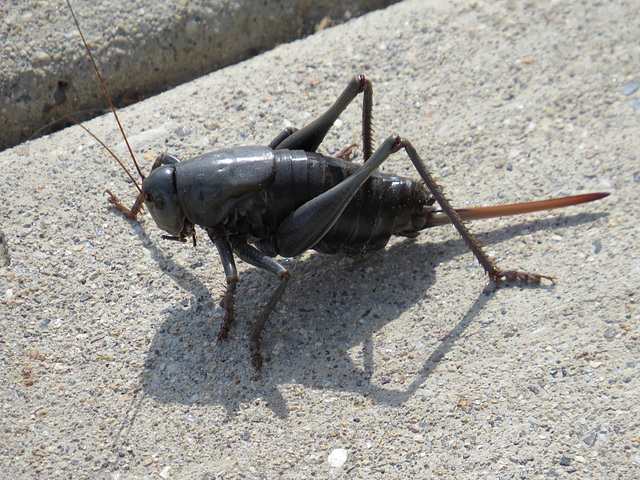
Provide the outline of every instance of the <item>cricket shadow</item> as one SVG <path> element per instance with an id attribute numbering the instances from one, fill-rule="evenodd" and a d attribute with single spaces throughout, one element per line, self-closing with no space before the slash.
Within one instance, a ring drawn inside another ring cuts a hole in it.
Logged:
<path id="1" fill-rule="evenodd" d="M 432 340 L 427 347 L 432 349 L 425 362 L 400 388 L 372 380 L 377 373 L 374 340 L 376 333 L 421 301 L 434 287 L 436 266 L 469 251 L 462 240 L 429 243 L 404 238 L 379 252 L 351 259 L 313 253 L 303 260 L 286 262 L 293 274 L 283 310 L 272 315 L 272 322 L 265 333 L 262 349 L 266 364 L 258 375 L 251 365 L 248 336 L 251 320 L 277 283 L 273 276 L 249 267 L 241 267 L 241 281 L 238 287 L 237 319 L 231 331 L 231 338 L 221 344 L 215 341 L 223 312 L 218 298 L 212 298 L 207 288 L 193 272 L 175 263 L 164 252 L 151 246 L 153 256 L 179 287 L 194 294 L 189 304 L 167 310 L 149 347 L 140 385 L 143 392 L 160 403 L 187 405 L 197 403 L 222 404 L 231 418 L 245 404 L 260 401 L 280 417 L 287 417 L 290 408 L 279 391 L 293 383 L 307 388 L 356 392 L 381 404 L 397 405 L 409 399 L 430 376 L 441 360 L 460 339 L 492 297 L 490 287 L 485 287 L 456 323 L 448 323 L 444 340 Z M 549 231 L 596 221 L 605 214 L 580 214 L 514 224 L 483 233 L 483 243 L 490 245 L 521 234 L 544 230 Z M 548 285 L 517 288 L 553 288 Z M 210 248 L 206 255 L 216 255 L 215 248 Z M 359 352 L 357 363 L 353 358 L 353 351 Z M 221 272 L 211 272 L 223 281 Z"/>

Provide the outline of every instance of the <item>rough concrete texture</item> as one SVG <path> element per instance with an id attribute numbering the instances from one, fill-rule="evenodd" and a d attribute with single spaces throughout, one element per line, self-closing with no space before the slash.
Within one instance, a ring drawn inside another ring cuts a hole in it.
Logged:
<path id="1" fill-rule="evenodd" d="M 396 131 L 412 140 L 456 206 L 485 205 L 598 191 L 612 192 L 605 200 L 549 213 L 471 223 L 474 232 L 500 264 L 556 276 L 556 286 L 490 288 L 480 267 L 451 227 L 437 228 L 414 240 L 398 239 L 381 252 L 361 258 L 340 258 L 310 252 L 287 263 L 294 273 L 285 301 L 264 335 L 265 368 L 258 377 L 250 366 L 247 333 L 251 320 L 277 282 L 271 276 L 242 264 L 237 317 L 230 341 L 216 345 L 225 280 L 215 249 L 203 234 L 197 247 L 164 241 L 148 214 L 137 222 L 126 220 L 106 204 L 105 187 L 132 203 L 135 191 L 113 159 L 77 126 L 1 153 L 0 211 L 4 266 L 0 268 L 0 370 L 1 400 L 0 461 L 5 478 L 553 478 L 638 478 L 640 469 L 638 288 L 640 277 L 638 211 L 640 187 L 637 86 L 640 21 L 634 2 L 463 2 L 405 1 L 219 71 L 121 111 L 121 117 L 146 172 L 154 155 L 166 150 L 183 158 L 224 146 L 268 143 L 285 125 L 303 125 L 331 103 L 355 72 L 368 75 L 374 81 L 376 140 Z M 321 149 L 335 153 L 359 138 L 359 102 L 350 107 Z M 111 114 L 87 123 L 87 128 L 122 153 Z M 383 170 L 417 178 L 404 155 L 394 155 Z"/>
<path id="2" fill-rule="evenodd" d="M 295 39 L 332 24 L 390 4 L 393 0 L 340 0 L 268 2 L 261 0 L 212 0 L 205 2 L 174 0 L 158 2 L 133 2 L 126 0 L 95 1 L 75 0 L 73 4 L 86 37 L 89 42 L 116 104 L 123 106 L 272 48 L 278 44 Z M 51 108 L 38 94 L 60 105 L 79 119 L 85 120 L 99 115 L 107 105 L 65 1 L 59 0 L 28 2 L 21 0 L 5 0 L 0 7 L 0 39 L 4 47 L 0 50 L 0 108 L 3 126 L 0 136 L 0 150 L 72 123 L 60 112 Z"/>

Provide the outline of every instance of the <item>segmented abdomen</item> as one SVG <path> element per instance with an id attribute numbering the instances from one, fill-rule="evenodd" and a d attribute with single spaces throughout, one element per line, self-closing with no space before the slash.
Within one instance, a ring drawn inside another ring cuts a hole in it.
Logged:
<path id="1" fill-rule="evenodd" d="M 357 193 L 331 229 L 313 249 L 325 253 L 363 253 L 385 247 L 392 235 L 414 236 L 422 229 L 430 213 L 429 207 L 433 202 L 422 184 L 409 179 L 376 172 Z M 229 230 L 236 231 L 267 254 L 274 255 L 279 253 L 274 243 L 273 236 L 284 219 L 297 208 L 339 183 L 359 168 L 358 164 L 310 152 L 281 150 L 276 150 L 276 174 L 274 180 L 260 196 L 237 205 L 235 213 L 224 226 Z"/>

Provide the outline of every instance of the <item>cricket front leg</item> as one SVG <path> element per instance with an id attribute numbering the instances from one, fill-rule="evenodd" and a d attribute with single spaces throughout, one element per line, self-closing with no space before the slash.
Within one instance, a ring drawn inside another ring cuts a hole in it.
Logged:
<path id="1" fill-rule="evenodd" d="M 140 212 L 143 206 L 144 202 L 143 196 L 139 195 L 136 199 L 133 207 L 129 209 L 119 202 L 118 198 L 109 190 L 104 190 L 109 196 L 108 201 L 119 211 L 126 217 L 131 219 L 135 219 Z"/>
<path id="2" fill-rule="evenodd" d="M 227 286 L 223 302 L 225 313 L 222 325 L 218 334 L 218 342 L 222 341 L 227 338 L 232 324 L 235 318 L 235 297 L 237 284 L 239 279 L 232 249 L 224 231 L 218 228 L 207 229 L 208 236 L 216 246 L 218 250 L 225 274 Z"/>

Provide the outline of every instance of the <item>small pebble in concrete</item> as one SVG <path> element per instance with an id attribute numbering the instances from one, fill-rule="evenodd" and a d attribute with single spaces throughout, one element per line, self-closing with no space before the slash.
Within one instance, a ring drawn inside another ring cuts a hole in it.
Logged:
<path id="1" fill-rule="evenodd" d="M 335 448 L 330 454 L 328 458 L 328 462 L 332 467 L 337 468 L 341 468 L 346 462 L 348 455 L 347 450 L 343 448 Z"/>

